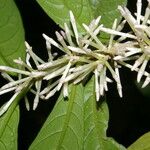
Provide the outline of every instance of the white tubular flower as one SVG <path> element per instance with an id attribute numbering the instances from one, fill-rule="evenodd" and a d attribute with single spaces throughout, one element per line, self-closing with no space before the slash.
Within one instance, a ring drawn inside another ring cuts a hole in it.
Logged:
<path id="1" fill-rule="evenodd" d="M 95 89 L 96 95 L 96 99 L 98 102 L 100 97 L 100 93 L 99 90 L 100 92 L 99 82 L 98 78 L 99 76 L 97 68 L 96 68 L 94 72 L 95 76 Z"/>
<path id="2" fill-rule="evenodd" d="M 16 92 L 11 98 L 10 100 L 3 105 L 0 109 L 0 116 L 2 116 L 8 109 L 17 96 L 19 93 L 20 92 Z"/>
<path id="3" fill-rule="evenodd" d="M 126 46 L 131 47 L 136 44 L 132 42 L 128 42 L 120 44 L 118 42 L 114 43 L 114 38 L 116 34 L 124 38 L 136 39 L 136 36 L 128 33 L 123 33 L 119 31 L 124 27 L 125 21 L 124 21 L 117 27 L 117 20 L 115 20 L 112 29 L 105 28 L 100 23 L 101 16 L 91 22 L 89 26 L 85 24 L 82 24 L 86 31 L 85 35 L 80 35 L 77 28 L 75 18 L 72 12 L 70 12 L 70 20 L 75 38 L 75 41 L 71 34 L 69 27 L 65 23 L 65 32 L 60 33 L 56 32 L 56 35 L 59 43 L 58 43 L 46 35 L 42 34 L 46 41 L 47 48 L 49 49 L 52 48 L 48 45 L 53 45 L 65 53 L 62 57 L 55 60 L 52 59 L 52 53 L 49 54 L 51 61 L 37 66 L 38 70 L 42 71 L 47 72 L 43 78 L 43 79 L 48 81 L 53 84 L 50 84 L 40 92 L 40 96 L 44 96 L 47 100 L 63 87 L 64 98 L 68 95 L 68 83 L 72 83 L 76 84 L 83 81 L 88 75 L 94 72 L 95 78 L 95 87 L 96 99 L 97 101 L 101 98 L 99 97 L 104 95 L 105 91 L 108 91 L 107 83 L 113 81 L 107 77 L 107 72 L 110 71 L 112 77 L 117 84 L 118 93 L 122 98 L 122 89 L 119 72 L 118 65 L 118 60 L 123 59 L 121 58 L 126 58 L 125 53 L 130 50 L 126 49 Z M 98 36 L 102 32 L 107 32 L 110 36 L 109 44 L 105 45 L 101 42 Z M 53 81 L 56 77 L 61 79 L 55 79 L 58 81 Z M 117 57 L 120 59 L 115 59 Z"/>
<path id="4" fill-rule="evenodd" d="M 122 7 L 120 6 L 117 8 L 121 11 L 120 12 L 130 26 L 133 32 L 133 33 L 137 38 L 136 40 L 138 43 L 136 47 L 128 48 L 129 52 L 125 54 L 132 59 L 132 58 L 136 58 L 137 59 L 130 70 L 134 71 L 137 69 L 138 69 L 137 82 L 140 82 L 142 78 L 147 67 L 148 63 L 150 59 L 150 39 L 149 41 L 150 35 L 150 29 L 149 24 L 150 20 L 148 20 L 150 15 L 150 1 L 148 0 L 148 5 L 145 11 L 145 13 L 143 17 L 141 13 L 142 11 L 142 2 L 141 0 L 137 0 L 137 11 L 135 14 L 136 16 L 134 17 L 126 7 Z M 146 81 L 149 81 L 149 77 L 148 76 L 143 86 L 141 87 L 145 87 L 149 82 Z M 139 66 L 139 70 L 138 68 Z M 135 57 L 136 56 L 138 57 Z"/>
<path id="5" fill-rule="evenodd" d="M 37 89 L 36 94 L 33 105 L 33 109 L 34 111 L 37 107 L 39 102 L 40 94 L 41 87 L 42 81 L 40 79 L 38 82 L 37 80 L 35 84 L 36 86 L 36 91 Z"/>
<path id="6" fill-rule="evenodd" d="M 34 109 L 34 111 L 37 106 L 39 100 L 39 96 L 41 85 L 41 81 L 46 74 L 45 72 L 36 70 L 31 66 L 30 61 L 29 63 L 30 57 L 34 62 L 36 67 L 42 63 L 44 63 L 44 61 L 37 56 L 31 49 L 31 48 L 27 42 L 25 42 L 26 48 L 27 48 L 27 52 L 26 63 L 24 62 L 19 58 L 20 59 L 15 59 L 14 62 L 19 66 L 18 68 L 14 68 L 6 66 L 0 66 L 0 70 L 2 75 L 9 83 L 6 84 L 0 88 L 0 95 L 10 92 L 14 92 L 14 94 L 10 100 L 5 104 L 1 107 L 0 112 L 0 117 L 3 113 L 7 112 L 6 111 L 16 98 L 28 84 L 29 82 L 31 83 L 29 87 L 30 89 L 33 84 L 35 81 L 35 86 L 37 90 L 35 93 L 36 96 L 35 97 L 33 109 Z M 14 73 L 18 74 L 18 79 L 16 80 L 7 73 Z M 25 101 L 27 109 L 28 111 L 29 109 L 29 104 L 27 100 L 27 98 L 25 95 Z M 37 85 L 36 87 L 36 83 L 38 83 Z"/>
<path id="7" fill-rule="evenodd" d="M 119 10 L 125 19 L 118 26 L 116 19 L 113 24 L 112 29 L 106 28 L 100 23 L 101 17 L 98 18 L 91 21 L 90 25 L 83 24 L 83 28 L 86 30 L 84 35 L 79 34 L 75 18 L 72 12 L 70 10 L 70 20 L 71 26 L 70 30 L 66 22 L 64 25 L 64 31 L 56 32 L 57 42 L 43 33 L 43 36 L 46 41 L 46 45 L 48 56 L 48 62 L 45 62 L 33 52 L 32 47 L 25 41 L 27 55 L 26 56 L 26 60 L 24 63 L 20 58 L 13 61 L 20 67 L 14 68 L 6 66 L 0 66 L 0 71 L 2 72 L 2 76 L 10 82 L 0 88 L 0 95 L 10 92 L 14 91 L 14 96 L 4 106 L 0 112 L 0 116 L 6 111 L 15 98 L 22 90 L 28 82 L 32 82 L 29 91 L 35 95 L 33 106 L 34 111 L 37 107 L 40 99 L 48 99 L 54 95 L 54 94 L 62 89 L 64 97 L 67 97 L 69 93 L 69 88 L 68 87 L 70 83 L 77 84 L 82 82 L 89 77 L 89 75 L 93 74 L 95 78 L 95 90 L 96 100 L 99 101 L 101 96 L 104 96 L 105 92 L 108 91 L 108 84 L 114 80 L 116 83 L 118 92 L 120 97 L 123 96 L 122 92 L 122 88 L 119 71 L 120 65 L 126 66 L 127 67 L 138 72 L 137 80 L 140 81 L 143 75 L 147 77 L 143 85 L 143 87 L 150 83 L 150 77 L 149 73 L 145 71 L 147 65 L 149 61 L 150 55 L 150 34 L 149 27 L 147 26 L 150 22 L 148 19 L 150 12 L 149 8 L 146 9 L 146 12 L 144 18 L 141 14 L 141 0 L 138 0 L 137 5 L 137 17 L 133 17 L 127 8 L 119 6 Z M 109 43 L 105 45 L 100 40 L 99 35 L 102 31 L 110 35 Z M 54 46 L 64 53 L 63 55 L 55 59 L 55 54 L 53 54 L 51 50 L 52 46 Z M 128 22 L 132 29 L 134 33 L 125 33 L 121 32 L 126 22 Z M 18 74 L 18 80 L 14 80 L 8 73 L 10 72 Z M 30 108 L 28 99 L 25 95 L 25 103 L 28 111 Z M 133 66 L 126 63 L 126 61 L 131 60 L 136 60 Z M 43 88 L 42 83 L 47 81 L 47 86 Z M 115 42 L 114 39 L 115 36 L 120 36 Z M 128 40 L 129 38 L 131 41 L 124 42 L 124 40 Z M 34 65 L 30 63 L 31 58 Z M 109 72 L 109 76 L 111 77 L 107 77 Z"/>

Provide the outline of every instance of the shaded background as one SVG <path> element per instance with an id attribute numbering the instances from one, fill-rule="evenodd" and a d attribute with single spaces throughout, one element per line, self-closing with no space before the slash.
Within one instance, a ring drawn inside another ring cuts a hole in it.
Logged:
<path id="1" fill-rule="evenodd" d="M 124 96 L 121 100 L 119 97 L 115 85 L 110 85 L 110 89 L 107 94 L 107 98 L 110 114 L 109 126 L 108 128 L 107 135 L 112 137 L 118 142 L 122 144 L 127 147 L 131 144 L 138 138 L 142 135 L 150 130 L 150 99 L 142 95 L 133 81 L 136 77 L 136 75 L 129 72 L 128 69 L 122 69 L 121 74 L 123 89 Z M 45 33 L 56 40 L 55 33 L 56 30 L 60 30 L 59 26 L 54 23 L 40 7 L 35 0 L 15 0 L 18 7 L 21 13 L 25 31 L 25 38 L 33 48 L 37 55 L 41 57 L 46 60 L 47 59 L 45 43 L 44 39 L 42 37 L 42 33 Z M 19 110 L 21 111 L 19 129 L 19 150 L 27 150 L 29 146 L 35 138 L 37 134 L 54 105 L 57 98 L 55 97 L 49 101 L 45 102 L 41 101 L 36 111 L 32 111 L 32 110 L 28 112 L 25 107 L 23 100 L 20 105 L 21 109 Z M 136 0 L 128 0 L 128 7 L 132 13 L 136 10 Z M 143 0 L 144 4 L 144 8 L 146 5 L 146 0 Z M 31 102 L 32 104 L 32 97 Z"/>

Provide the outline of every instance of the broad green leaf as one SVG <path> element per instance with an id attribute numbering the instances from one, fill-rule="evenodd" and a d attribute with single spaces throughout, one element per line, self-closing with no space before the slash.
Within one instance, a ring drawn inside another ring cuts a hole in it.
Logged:
<path id="1" fill-rule="evenodd" d="M 14 66 L 13 59 L 17 58 L 19 57 L 24 58 L 25 54 L 24 39 L 24 34 L 23 27 L 20 16 L 19 12 L 13 0 L 0 0 L 0 63 L 1 65 L 5 65 Z"/>
<path id="2" fill-rule="evenodd" d="M 59 149 L 71 150 L 69 149 L 78 150 L 93 150 L 97 149 L 106 150 L 126 150 L 122 146 L 118 144 L 112 139 L 106 137 L 106 132 L 108 121 L 109 116 L 108 115 L 108 110 L 107 105 L 104 100 L 98 107 L 95 100 L 94 85 L 93 79 L 86 85 L 85 89 L 82 85 L 72 85 L 70 93 L 68 100 L 64 100 L 63 96 L 61 95 L 58 100 L 52 112 L 45 123 L 35 140 L 31 145 L 30 150 L 50 149 L 61 150 Z"/>
<path id="3" fill-rule="evenodd" d="M 150 150 L 150 132 L 147 133 L 142 136 L 130 146 L 129 146 L 128 150 Z"/>
<path id="4" fill-rule="evenodd" d="M 95 18 L 99 16 L 102 16 L 102 20 L 101 23 L 102 23 L 107 27 L 111 27 L 115 18 L 121 19 L 121 15 L 120 15 L 118 10 L 117 9 L 118 5 L 126 5 L 126 1 L 128 0 L 91 0 L 54 0 L 37 0 L 37 1 L 40 5 L 51 18 L 63 28 L 64 26 L 64 22 L 68 23 L 69 25 L 69 10 L 72 10 L 75 16 L 79 30 L 79 32 L 84 32 L 82 25 L 82 23 L 84 23 L 88 24 Z"/>
<path id="5" fill-rule="evenodd" d="M 18 131 L 19 115 L 19 108 L 17 107 L 13 112 L 13 113 L 9 111 L 0 118 L 0 150 L 17 150 L 18 140 Z"/>
<path id="6" fill-rule="evenodd" d="M 9 108 L 6 113 L 1 116 L 0 117 L 0 150 L 17 150 L 18 140 L 18 131 L 19 115 L 19 111 L 18 104 L 21 99 L 22 99 L 29 89 L 32 84 L 32 81 L 30 80 L 22 90 L 16 97 L 15 99 Z"/>
<path id="7" fill-rule="evenodd" d="M 95 95 L 94 91 L 94 86 L 93 81 L 90 81 L 87 85 L 84 90 L 84 149 L 87 150 L 96 150 L 94 149 L 103 150 L 125 150 L 125 148 L 119 144 L 115 142 L 116 141 L 111 138 L 108 138 L 106 135 L 106 131 L 108 126 L 109 114 L 108 108 L 105 100 L 101 99 L 100 104 L 96 104 L 96 101 L 94 95 Z"/>
<path id="8" fill-rule="evenodd" d="M 82 137 L 83 139 L 83 93 L 83 89 L 81 85 L 77 86 L 73 86 L 71 89 L 71 93 L 69 99 L 70 100 L 64 100 L 62 96 L 62 94 L 60 97 L 58 101 L 55 106 L 54 110 L 53 111 L 48 118 L 45 124 L 40 132 L 38 136 L 30 148 L 30 150 L 41 149 L 62 149 L 60 148 L 69 149 L 69 150 L 73 148 L 77 150 L 83 148 Z"/>

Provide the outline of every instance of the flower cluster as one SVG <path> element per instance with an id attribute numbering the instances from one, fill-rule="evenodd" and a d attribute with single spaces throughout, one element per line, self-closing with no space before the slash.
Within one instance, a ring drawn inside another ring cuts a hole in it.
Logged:
<path id="1" fill-rule="evenodd" d="M 150 7 L 149 9 L 150 1 L 143 17 L 141 14 L 141 10 L 142 6 L 141 0 L 137 0 L 137 12 L 134 18 L 131 14 L 127 8 L 119 6 L 118 8 L 124 19 L 118 26 L 117 19 L 114 22 L 111 29 L 104 27 L 104 25 L 100 23 L 101 17 L 94 19 L 89 25 L 83 24 L 83 28 L 85 29 L 85 33 L 83 35 L 79 34 L 76 24 L 75 18 L 72 12 L 70 10 L 70 17 L 71 27 L 70 29 L 66 23 L 64 25 L 64 31 L 56 32 L 58 43 L 51 38 L 44 34 L 42 35 L 46 41 L 46 45 L 49 58 L 47 63 L 45 62 L 34 53 L 28 43 L 26 41 L 25 44 L 27 49 L 26 62 L 22 61 L 21 58 L 13 61 L 19 65 L 18 69 L 5 66 L 0 66 L 0 71 L 2 72 L 2 76 L 7 79 L 9 83 L 0 88 L 0 95 L 13 91 L 15 91 L 15 93 L 12 97 L 2 108 L 0 115 L 1 115 L 9 108 L 10 104 L 14 101 L 16 97 L 27 84 L 31 81 L 29 92 L 35 94 L 35 97 L 33 107 L 34 111 L 38 105 L 39 99 L 48 99 L 54 95 L 58 91 L 62 89 L 64 97 L 68 97 L 68 85 L 72 83 L 76 84 L 81 82 L 88 78 L 92 73 L 95 78 L 95 87 L 96 99 L 97 101 L 101 98 L 99 97 L 104 95 L 105 91 L 108 91 L 108 83 L 115 81 L 117 86 L 118 93 L 122 98 L 122 87 L 119 72 L 119 68 L 122 66 L 128 67 L 133 71 L 138 71 L 137 79 L 138 83 L 144 75 L 146 78 L 143 87 L 149 84 L 150 80 L 149 74 L 146 70 L 150 57 L 150 30 L 149 28 L 150 20 L 148 20 L 150 13 Z M 103 32 L 107 33 L 110 37 L 108 44 L 103 44 L 100 40 L 99 36 Z M 63 52 L 62 56 L 56 59 L 54 54 L 50 51 L 52 46 L 54 46 Z M 121 32 L 126 22 L 131 26 L 132 32 L 128 33 Z M 9 72 L 18 74 L 18 80 L 14 80 L 9 74 Z M 29 105 L 27 96 L 25 96 L 25 100 L 27 109 L 29 109 Z M 47 81 L 47 85 L 44 89 L 42 86 L 42 81 Z M 133 65 L 126 63 L 131 60 L 135 63 Z M 34 66 L 30 62 L 30 58 L 34 62 Z M 115 36 L 120 37 L 115 40 L 114 39 Z"/>
<path id="2" fill-rule="evenodd" d="M 136 37 L 136 41 L 137 43 L 136 47 L 134 47 L 132 48 L 130 58 L 135 58 L 135 54 L 137 56 L 136 60 L 132 66 L 131 69 L 133 71 L 138 69 L 137 82 L 140 82 L 143 75 L 144 75 L 146 67 L 150 67 L 148 66 L 147 66 L 150 59 L 150 39 L 149 41 L 150 35 L 150 30 L 149 23 L 150 25 L 150 20 L 148 20 L 150 15 L 150 1 L 148 0 L 148 7 L 146 8 L 144 16 L 143 17 L 141 13 L 142 9 L 142 4 L 141 0 L 138 0 L 137 3 L 137 12 L 135 13 L 135 17 L 131 15 L 131 14 L 127 8 L 125 7 L 118 6 L 118 8 L 120 11 L 120 12 L 126 21 L 127 21 L 131 28 L 133 33 Z M 142 87 L 144 87 L 149 84 L 150 80 L 149 73 L 145 73 L 147 74 L 147 78 L 146 78 L 144 83 Z"/>

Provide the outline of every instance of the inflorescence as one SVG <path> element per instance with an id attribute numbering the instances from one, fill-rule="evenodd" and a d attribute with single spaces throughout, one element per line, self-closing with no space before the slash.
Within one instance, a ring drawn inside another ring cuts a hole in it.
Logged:
<path id="1" fill-rule="evenodd" d="M 32 49 L 27 42 L 25 42 L 26 48 L 26 62 L 22 61 L 20 58 L 13 61 L 20 66 L 17 69 L 15 68 L 4 66 L 0 66 L 0 70 L 3 77 L 10 82 L 0 88 L 0 95 L 10 92 L 14 91 L 14 94 L 10 100 L 5 104 L 2 107 L 0 114 L 1 115 L 7 110 L 16 97 L 29 82 L 33 82 L 30 86 L 29 92 L 35 94 L 35 97 L 33 105 L 33 111 L 38 107 L 39 99 L 48 99 L 54 95 L 58 91 L 62 90 L 64 97 L 68 97 L 68 85 L 72 83 L 77 84 L 88 78 L 89 75 L 94 74 L 95 80 L 95 86 L 96 100 L 99 101 L 100 97 L 104 95 L 105 91 L 108 91 L 108 83 L 115 81 L 117 88 L 120 97 L 122 97 L 122 87 L 119 73 L 119 69 L 124 66 L 134 71 L 138 72 L 137 77 L 137 82 L 141 81 L 142 77 L 145 77 L 142 87 L 144 87 L 148 85 L 150 81 L 150 75 L 145 69 L 149 67 L 148 65 L 150 57 L 150 28 L 149 26 L 150 22 L 149 18 L 150 14 L 150 0 L 148 0 L 148 6 L 143 17 L 141 14 L 142 6 L 141 0 L 137 0 L 137 11 L 134 17 L 126 7 L 117 6 L 120 12 L 124 19 L 118 26 L 117 20 L 116 18 L 113 24 L 112 29 L 107 28 L 100 24 L 101 16 L 93 20 L 89 25 L 83 24 L 85 31 L 83 35 L 79 34 L 75 18 L 72 12 L 70 10 L 70 19 L 71 27 L 70 29 L 66 23 L 64 25 L 64 31 L 56 32 L 58 43 L 51 38 L 44 34 L 42 35 L 46 41 L 46 45 L 49 58 L 47 63 L 45 62 L 34 53 Z M 107 45 L 101 42 L 99 36 L 101 32 L 105 32 L 107 34 L 111 36 Z M 61 57 L 55 58 L 55 54 L 52 54 L 51 49 L 52 45 L 64 53 Z M 121 32 L 126 22 L 129 24 L 132 30 L 130 33 Z M 18 79 L 14 80 L 9 73 L 18 73 Z M 29 110 L 29 105 L 27 96 L 25 96 L 25 100 L 27 109 Z M 47 86 L 44 88 L 41 86 L 43 81 L 47 81 Z M 34 63 L 35 68 L 30 62 L 31 58 Z M 117 40 L 113 39 L 117 36 Z M 74 36 L 73 38 L 72 33 Z"/>

